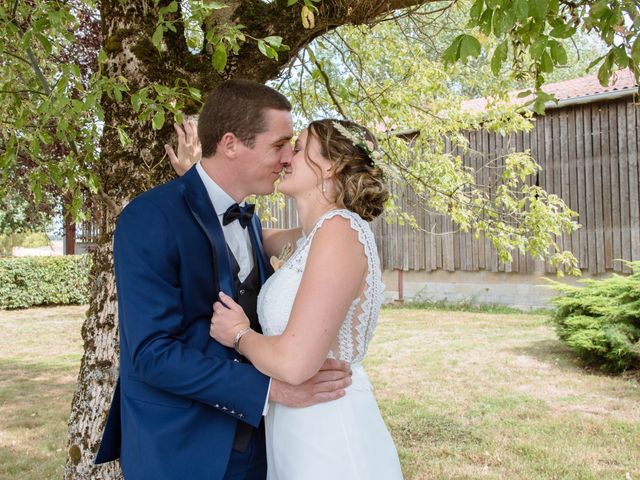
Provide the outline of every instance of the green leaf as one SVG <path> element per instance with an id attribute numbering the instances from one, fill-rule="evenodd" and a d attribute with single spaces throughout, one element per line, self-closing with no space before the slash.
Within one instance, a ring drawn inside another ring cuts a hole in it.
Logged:
<path id="1" fill-rule="evenodd" d="M 543 21 L 546 16 L 549 4 L 549 0 L 531 0 L 529 3 L 529 14 L 535 19 L 539 21 Z"/>
<path id="2" fill-rule="evenodd" d="M 52 143 L 52 138 L 46 131 L 42 130 L 38 130 L 37 133 L 38 137 L 40 138 L 41 142 L 48 145 Z"/>
<path id="3" fill-rule="evenodd" d="M 561 24 L 552 29 L 548 34 L 556 38 L 564 39 L 569 38 L 575 34 L 576 30 L 574 27 L 570 27 L 565 24 Z"/>
<path id="4" fill-rule="evenodd" d="M 289 7 L 297 3 L 297 0 L 288 0 L 287 5 Z"/>
<path id="5" fill-rule="evenodd" d="M 39 33 L 35 35 L 37 36 L 36 37 L 39 41 L 43 47 L 47 55 L 50 55 L 52 51 L 52 46 L 50 42 L 47 37 Z"/>
<path id="6" fill-rule="evenodd" d="M 494 10 L 487 8 L 483 13 L 478 23 L 482 32 L 487 36 L 491 34 L 492 28 L 492 21 Z"/>
<path id="7" fill-rule="evenodd" d="M 599 69 L 598 73 L 598 77 L 599 81 L 602 86 L 607 86 L 610 78 L 612 74 L 612 70 L 614 57 L 614 53 L 612 49 L 607 55 L 605 60 Z"/>
<path id="8" fill-rule="evenodd" d="M 532 107 L 535 113 L 539 115 L 544 115 L 545 109 L 545 102 L 542 100 L 536 99 L 538 100 L 535 100 Z"/>
<path id="9" fill-rule="evenodd" d="M 275 49 L 279 49 L 282 45 L 282 37 L 278 36 L 268 36 L 263 39 L 264 41 L 270 45 Z"/>
<path id="10" fill-rule="evenodd" d="M 177 12 L 178 8 L 178 2 L 174 0 L 168 5 L 167 6 L 160 9 L 159 12 L 160 15 L 164 15 L 166 13 L 173 13 Z"/>
<path id="11" fill-rule="evenodd" d="M 527 0 L 514 0 L 512 8 L 514 12 L 515 18 L 519 21 L 524 21 L 528 18 L 529 14 L 529 6 Z"/>
<path id="12" fill-rule="evenodd" d="M 514 27 L 516 21 L 515 16 L 513 9 L 506 10 L 502 16 L 500 26 L 500 33 L 507 32 Z"/>
<path id="13" fill-rule="evenodd" d="M 479 55 L 481 51 L 481 47 L 480 43 L 476 37 L 467 34 L 463 34 L 460 44 L 459 59 L 465 64 L 469 56 L 470 57 L 475 57 Z"/>
<path id="14" fill-rule="evenodd" d="M 131 102 L 133 109 L 136 113 L 140 111 L 140 108 L 142 103 L 142 99 L 140 95 L 136 93 L 135 93 L 131 95 Z"/>
<path id="15" fill-rule="evenodd" d="M 554 67 L 553 62 L 549 53 L 545 51 L 542 55 L 540 59 L 540 71 L 544 73 L 549 73 L 553 72 Z"/>
<path id="16" fill-rule="evenodd" d="M 460 35 L 454 39 L 449 47 L 444 51 L 443 56 L 443 60 L 446 65 L 454 63 L 460 58 L 459 49 L 460 51 L 460 44 L 462 39 L 462 35 Z"/>
<path id="17" fill-rule="evenodd" d="M 162 40 L 164 33 L 164 29 L 162 25 L 158 25 L 156 28 L 152 37 L 152 42 L 155 47 L 159 50 L 160 50 Z"/>
<path id="18" fill-rule="evenodd" d="M 188 90 L 192 98 L 199 100 L 203 99 L 202 98 L 202 96 L 200 90 L 196 88 L 192 87 L 188 87 Z"/>
<path id="19" fill-rule="evenodd" d="M 472 20 L 479 20 L 480 17 L 482 13 L 482 11 L 484 4 L 484 0 L 475 0 L 475 1 L 470 10 L 469 15 Z"/>
<path id="20" fill-rule="evenodd" d="M 502 64 L 507 57 L 508 51 L 508 45 L 506 40 L 498 45 L 495 50 L 492 57 L 491 62 L 491 68 L 494 75 L 497 76 L 499 75 Z"/>
<path id="21" fill-rule="evenodd" d="M 131 143 L 131 139 L 130 138 L 122 127 L 118 126 L 117 129 L 119 140 L 122 146 L 124 147 L 130 144 Z"/>
<path id="22" fill-rule="evenodd" d="M 596 65 L 606 57 L 606 53 L 605 55 L 600 56 L 594 60 L 587 66 L 586 71 L 587 73 Z"/>
<path id="23" fill-rule="evenodd" d="M 560 42 L 554 40 L 550 42 L 550 50 L 551 56 L 554 62 L 558 65 L 567 65 L 567 54 L 565 49 Z"/>
<path id="24" fill-rule="evenodd" d="M 615 63 L 621 68 L 627 68 L 629 65 L 629 58 L 623 45 L 620 45 L 614 49 Z"/>
<path id="25" fill-rule="evenodd" d="M 601 18 L 608 14 L 610 10 L 609 7 L 609 0 L 600 0 L 591 6 L 589 12 L 590 16 L 594 18 Z"/>
<path id="26" fill-rule="evenodd" d="M 530 54 L 533 59 L 540 59 L 545 51 L 548 43 L 546 37 L 541 37 L 536 41 L 531 43 L 529 50 Z"/>
<path id="27" fill-rule="evenodd" d="M 263 40 L 259 40 L 258 42 L 258 46 L 259 50 L 263 55 L 268 57 L 268 54 L 266 48 L 267 48 L 266 44 Z"/>
<path id="28" fill-rule="evenodd" d="M 165 117 L 164 110 L 160 110 L 155 113 L 153 117 L 152 124 L 154 130 L 160 130 L 163 126 L 165 121 Z"/>
<path id="29" fill-rule="evenodd" d="M 638 37 L 637 37 L 632 46 L 631 51 L 631 58 L 636 67 L 640 66 L 640 36 Z"/>
<path id="30" fill-rule="evenodd" d="M 212 64 L 219 73 L 223 72 L 226 66 L 228 58 L 226 49 L 222 43 L 219 43 L 216 47 L 213 54 L 212 59 Z"/>

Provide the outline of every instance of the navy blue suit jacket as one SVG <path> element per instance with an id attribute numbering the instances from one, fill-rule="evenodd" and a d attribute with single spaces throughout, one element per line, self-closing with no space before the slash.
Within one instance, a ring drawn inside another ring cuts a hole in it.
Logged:
<path id="1" fill-rule="evenodd" d="M 208 336 L 213 304 L 220 289 L 234 297 L 228 250 L 216 213 L 196 169 L 192 169 L 182 177 L 144 193 L 132 201 L 119 216 L 114 238 L 114 254 L 120 334 L 120 374 L 96 463 L 102 463 L 119 458 L 126 480 L 165 479 L 213 480 L 223 477 L 231 450 L 237 423 L 243 421 L 255 427 L 260 423 L 270 379 L 248 364 L 239 362 L 235 351 L 216 342 Z M 262 283 L 272 272 L 262 249 L 260 222 L 255 217 L 249 229 L 257 255 Z"/>

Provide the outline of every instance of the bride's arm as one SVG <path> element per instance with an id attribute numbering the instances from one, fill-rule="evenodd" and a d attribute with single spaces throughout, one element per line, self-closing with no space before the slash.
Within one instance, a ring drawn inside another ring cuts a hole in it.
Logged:
<path id="1" fill-rule="evenodd" d="M 251 330 L 242 336 L 239 349 L 261 373 L 297 386 L 317 373 L 325 360 L 352 303 L 358 292 L 367 269 L 367 261 L 363 246 L 358 239 L 358 233 L 351 228 L 348 219 L 337 216 L 326 221 L 316 233 L 311 246 L 303 276 L 286 329 L 280 336 L 265 336 Z M 236 333 L 246 327 L 246 321 L 239 318 L 244 315 L 238 305 L 234 303 L 229 310 L 216 303 L 211 330 L 212 336 L 225 345 L 232 345 Z M 228 297 L 222 297 L 225 304 L 233 301 Z"/>
<path id="2" fill-rule="evenodd" d="M 267 257 L 269 258 L 273 256 L 279 257 L 286 245 L 290 245 L 292 249 L 294 249 L 297 241 L 302 235 L 302 228 L 283 229 L 266 228 L 262 230 L 262 235 L 263 243 Z"/>

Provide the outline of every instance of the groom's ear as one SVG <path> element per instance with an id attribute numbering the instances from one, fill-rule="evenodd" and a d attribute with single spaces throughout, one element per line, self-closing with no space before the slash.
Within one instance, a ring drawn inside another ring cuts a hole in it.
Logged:
<path id="1" fill-rule="evenodd" d="M 217 149 L 226 156 L 230 158 L 235 158 L 238 154 L 238 147 L 240 143 L 239 139 L 232 132 L 226 132 L 222 137 L 218 144 Z"/>

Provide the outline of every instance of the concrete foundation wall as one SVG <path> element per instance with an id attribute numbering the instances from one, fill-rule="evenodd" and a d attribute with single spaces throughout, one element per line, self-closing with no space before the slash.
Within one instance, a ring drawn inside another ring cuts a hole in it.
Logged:
<path id="1" fill-rule="evenodd" d="M 454 303 L 464 302 L 473 305 L 502 305 L 525 310 L 550 307 L 549 298 L 556 295 L 555 291 L 545 286 L 544 277 L 575 285 L 579 279 L 595 277 L 566 277 L 559 279 L 554 275 L 485 272 L 405 271 L 403 275 L 403 295 L 405 301 L 424 301 L 437 302 L 442 301 Z M 387 302 L 397 301 L 399 294 L 398 271 L 383 271 L 383 280 L 386 286 L 385 295 Z M 606 274 L 595 278 L 604 278 L 611 274 Z"/>

